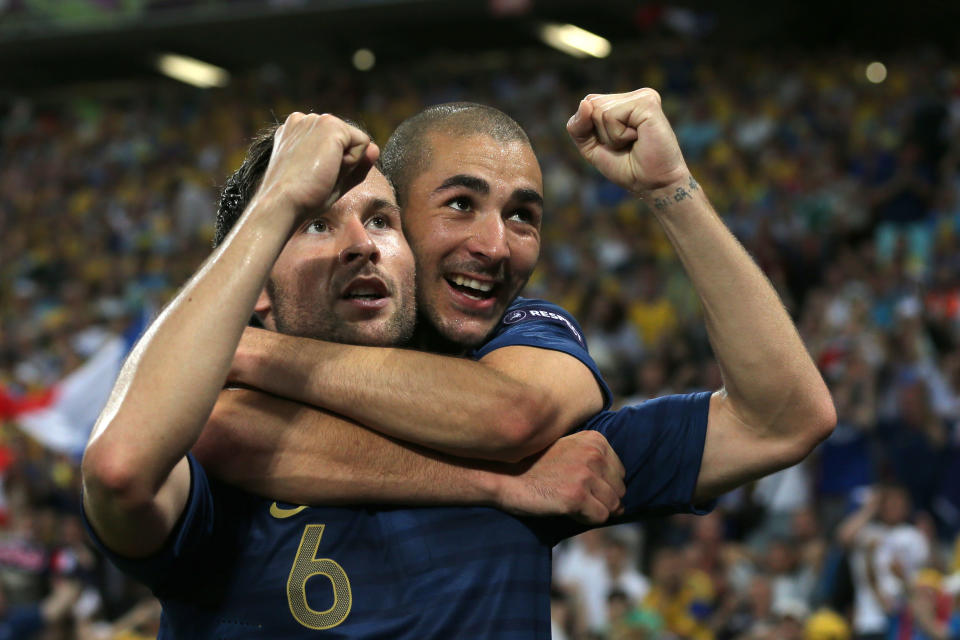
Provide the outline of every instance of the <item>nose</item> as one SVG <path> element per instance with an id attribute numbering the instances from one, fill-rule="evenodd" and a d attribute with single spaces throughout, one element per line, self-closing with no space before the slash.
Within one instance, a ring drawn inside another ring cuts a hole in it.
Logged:
<path id="1" fill-rule="evenodd" d="M 344 266 L 360 261 L 378 262 L 380 254 L 378 247 L 371 238 L 361 220 L 352 218 L 343 228 L 342 240 L 343 246 L 339 253 L 339 262 Z"/>
<path id="2" fill-rule="evenodd" d="M 466 247 L 472 256 L 487 262 L 497 262 L 508 257 L 510 253 L 507 238 L 505 225 L 499 213 L 491 212 L 480 216 L 476 219 L 471 230 L 472 234 L 468 240 Z"/>

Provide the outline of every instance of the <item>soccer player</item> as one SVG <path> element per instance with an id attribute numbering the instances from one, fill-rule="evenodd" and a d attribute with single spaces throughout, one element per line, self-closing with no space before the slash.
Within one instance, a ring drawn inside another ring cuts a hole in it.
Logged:
<path id="1" fill-rule="evenodd" d="M 392 186 L 372 165 L 379 151 L 363 132 L 331 116 L 293 114 L 278 131 L 260 185 L 231 233 L 158 317 L 131 352 L 83 457 L 84 509 L 92 536 L 120 567 L 149 584 L 165 606 L 161 638 L 300 637 L 312 630 L 336 629 L 326 635 L 399 637 L 409 629 L 414 634 L 421 610 L 410 605 L 405 578 L 413 569 L 395 549 L 400 521 L 387 509 L 298 507 L 258 498 L 211 480 L 188 452 L 201 432 L 226 377 L 236 345 L 254 307 L 288 304 L 287 328 L 298 333 L 367 344 L 393 344 L 404 340 L 414 328 L 413 257 L 402 233 Z M 623 468 L 596 433 L 562 439 L 538 458 L 509 468 L 458 465 L 397 446 L 396 456 L 406 455 L 410 483 L 384 488 L 405 499 L 497 505 L 524 513 L 580 513 L 585 520 L 601 522 L 617 507 Z M 364 586 L 357 599 L 350 584 Z"/>
<path id="2" fill-rule="evenodd" d="M 384 434 L 447 452 L 493 458 L 520 457 L 573 426 L 569 420 L 591 405 L 595 386 L 604 389 L 572 317 L 550 304 L 522 299 L 506 307 L 530 274 L 539 248 L 540 174 L 525 136 L 513 122 L 476 105 L 448 105 L 430 109 L 401 126 L 384 148 L 384 165 L 398 192 L 406 233 L 416 254 L 423 329 L 435 335 L 421 345 L 473 356 L 480 361 L 424 353 L 298 341 L 272 332 L 247 331 L 230 374 L 235 380 L 340 413 Z M 567 126 L 582 154 L 609 178 L 648 202 L 673 242 L 703 302 L 708 330 L 726 384 L 721 392 L 666 398 L 592 418 L 586 428 L 604 432 L 627 469 L 626 517 L 694 508 L 730 488 L 801 460 L 832 428 L 835 418 L 829 394 L 771 286 L 716 215 L 686 166 L 656 93 L 650 89 L 608 96 L 588 95 Z M 412 583 L 417 602 L 443 602 L 443 618 L 430 631 L 488 637 L 522 629 L 536 637 L 546 626 L 550 544 L 576 530 L 560 522 L 527 521 L 528 531 L 498 532 L 494 513 L 476 519 L 469 510 L 424 510 L 399 531 L 425 541 L 430 553 L 411 563 L 432 580 Z M 275 441 L 290 413 L 282 400 L 258 398 L 250 392 L 227 392 L 204 439 L 205 458 L 221 475 L 248 488 L 305 503 L 329 501 L 332 459 L 336 474 L 362 478 L 389 463 L 369 431 L 358 431 L 352 462 L 337 434 L 323 427 L 326 414 L 297 410 L 297 435 L 284 442 Z M 493 535 L 510 542 L 493 549 L 480 543 Z M 496 622 L 483 625 L 471 611 L 485 610 Z M 518 573 L 516 555 L 535 557 Z M 496 599 L 496 589 L 510 589 L 511 597 Z M 488 575 L 513 575 L 491 584 Z M 459 576 L 453 587 L 439 576 Z M 226 438 L 236 447 L 219 446 Z"/>
<path id="3" fill-rule="evenodd" d="M 477 105 L 443 105 L 429 109 L 401 125 L 385 146 L 383 164 L 398 193 L 406 234 L 417 258 L 420 345 L 473 357 L 476 361 L 408 350 L 371 348 L 296 339 L 276 332 L 247 330 L 229 375 L 238 382 L 333 411 L 389 436 L 445 452 L 482 458 L 519 459 L 579 425 L 602 401 L 606 389 L 584 347 L 576 321 L 554 305 L 521 299 L 507 308 L 536 265 L 542 204 L 539 167 L 522 129 L 502 113 Z M 710 396 L 703 464 L 697 482 L 697 500 L 708 500 L 728 489 L 799 461 L 831 430 L 836 418 L 829 393 L 772 287 L 714 211 L 686 165 L 655 90 L 643 89 L 625 94 L 587 96 L 567 126 L 582 155 L 611 180 L 648 202 L 674 245 L 704 305 L 708 333 L 724 378 L 724 388 Z M 335 441 L 319 429 L 284 455 L 313 460 Z M 230 437 L 243 438 L 244 424 L 233 424 Z M 238 394 L 225 394 L 223 401 L 243 402 Z"/>

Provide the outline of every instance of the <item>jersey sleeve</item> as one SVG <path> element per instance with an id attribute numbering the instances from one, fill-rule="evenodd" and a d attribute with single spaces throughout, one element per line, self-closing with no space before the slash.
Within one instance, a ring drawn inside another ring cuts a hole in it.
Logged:
<path id="1" fill-rule="evenodd" d="M 589 353 L 582 329 L 573 316 L 557 305 L 541 300 L 518 298 L 508 309 L 503 318 L 488 341 L 470 355 L 477 361 L 496 349 L 511 346 L 528 346 L 563 352 L 582 362 L 593 374 L 601 390 L 604 400 L 603 410 L 609 409 L 612 399 L 612 394 L 593 359 Z"/>
<path id="2" fill-rule="evenodd" d="M 625 478 L 626 492 L 622 500 L 624 514 L 606 521 L 603 526 L 636 521 L 642 518 L 684 513 L 703 514 L 711 511 L 717 501 L 700 504 L 694 504 L 694 495 L 703 455 L 711 392 L 666 396 L 615 411 L 600 412 L 577 431 L 592 430 L 602 433 L 622 462 L 626 472 Z M 528 521 L 530 527 L 550 545 L 593 527 L 564 516 Z"/>
<path id="3" fill-rule="evenodd" d="M 188 452 L 187 457 L 190 466 L 191 484 L 190 493 L 183 512 L 163 547 L 152 555 L 140 558 L 131 558 L 118 554 L 106 546 L 93 529 L 84 510 L 82 516 L 87 532 L 96 547 L 119 569 L 149 587 L 159 596 L 166 585 L 174 583 L 179 568 L 185 564 L 185 559 L 199 554 L 214 536 L 214 498 L 209 481 L 201 465 Z"/>
<path id="4" fill-rule="evenodd" d="M 626 468 L 626 493 L 623 499 L 624 513 L 621 520 L 634 520 L 641 516 L 680 513 L 705 514 L 712 508 L 713 504 L 695 505 L 693 499 L 703 455 L 711 392 L 703 392 L 694 394 L 666 396 L 615 411 L 600 413 L 580 430 L 594 430 L 603 434 Z"/>

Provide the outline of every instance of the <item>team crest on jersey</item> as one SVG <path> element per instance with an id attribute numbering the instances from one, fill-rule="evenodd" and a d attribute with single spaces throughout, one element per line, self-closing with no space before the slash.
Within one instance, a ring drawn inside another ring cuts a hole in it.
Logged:
<path id="1" fill-rule="evenodd" d="M 545 319 L 558 321 L 568 328 L 580 344 L 585 346 L 584 340 L 581 334 L 568 318 L 558 313 L 546 309 L 530 308 L 524 309 L 516 309 L 506 314 L 501 322 L 506 325 Z"/>

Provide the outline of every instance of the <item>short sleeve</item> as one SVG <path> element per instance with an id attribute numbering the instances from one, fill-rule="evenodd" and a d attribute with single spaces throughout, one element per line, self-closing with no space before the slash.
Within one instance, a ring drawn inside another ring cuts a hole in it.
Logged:
<path id="1" fill-rule="evenodd" d="M 714 505 L 694 505 L 693 499 L 704 451 L 710 392 L 703 392 L 694 394 L 666 396 L 615 411 L 598 414 L 585 425 L 582 430 L 594 430 L 603 434 L 624 464 L 626 491 L 623 501 L 625 512 L 621 520 L 634 520 L 641 516 L 680 513 L 706 514 Z"/>
<path id="2" fill-rule="evenodd" d="M 563 352 L 579 360 L 592 372 L 601 390 L 604 400 L 604 409 L 608 409 L 612 401 L 612 395 L 597 366 L 589 353 L 582 329 L 572 315 L 557 305 L 542 300 L 518 298 L 508 309 L 488 341 L 469 355 L 477 360 L 497 349 L 510 346 L 528 346 Z"/>
<path id="3" fill-rule="evenodd" d="M 625 468 L 626 493 L 623 499 L 624 514 L 607 521 L 603 526 L 635 521 L 644 518 L 683 513 L 704 514 L 713 509 L 716 501 L 695 505 L 693 499 L 703 455 L 711 391 L 694 394 L 667 396 L 618 410 L 601 412 L 577 431 L 594 430 L 604 435 Z M 565 516 L 528 520 L 529 526 L 550 545 L 593 528 Z"/>
<path id="4" fill-rule="evenodd" d="M 199 554 L 214 535 L 214 500 L 209 481 L 202 467 L 191 454 L 186 454 L 190 465 L 191 485 L 190 492 L 184 511 L 163 547 L 152 555 L 140 558 L 129 558 L 116 553 L 107 547 L 95 533 L 84 511 L 83 521 L 88 534 L 95 545 L 117 568 L 148 586 L 157 593 L 163 590 L 163 586 L 173 581 L 174 574 L 185 558 Z"/>

